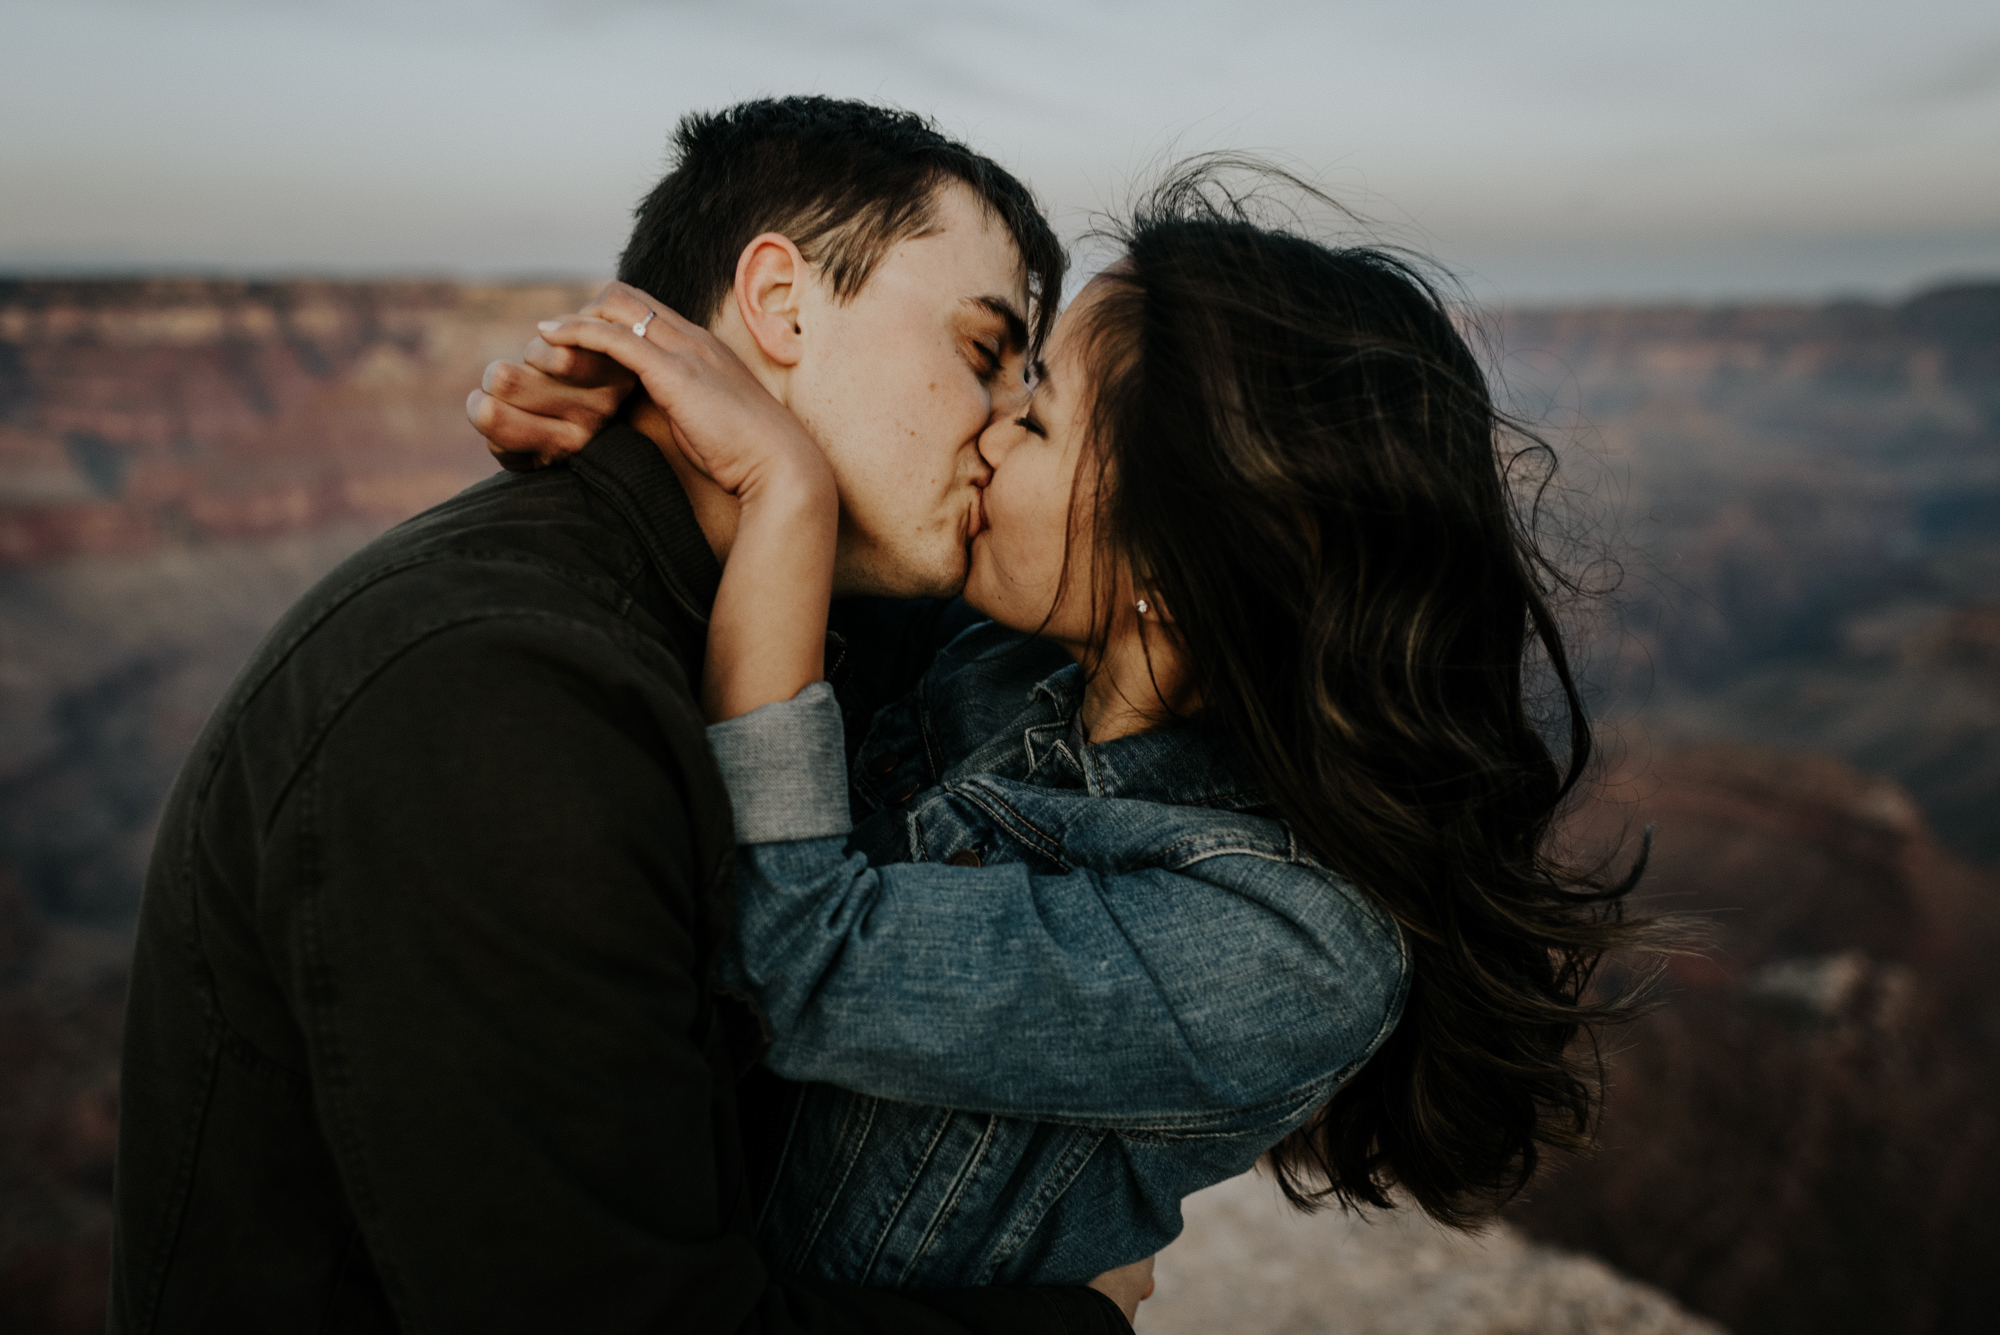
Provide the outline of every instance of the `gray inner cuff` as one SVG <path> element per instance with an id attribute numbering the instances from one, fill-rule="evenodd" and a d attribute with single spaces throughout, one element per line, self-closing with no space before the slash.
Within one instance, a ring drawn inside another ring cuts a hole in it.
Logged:
<path id="1" fill-rule="evenodd" d="M 707 728 L 707 737 L 731 799 L 738 844 L 771 843 L 845 835 L 851 831 L 842 714 L 829 684 L 817 681 L 790 700 L 771 704 Z"/>

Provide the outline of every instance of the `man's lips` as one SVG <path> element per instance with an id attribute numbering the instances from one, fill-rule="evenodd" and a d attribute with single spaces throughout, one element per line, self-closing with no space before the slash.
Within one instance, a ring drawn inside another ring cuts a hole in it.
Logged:
<path id="1" fill-rule="evenodd" d="M 969 509 L 966 540 L 968 544 L 986 529 L 987 525 L 983 502 L 984 490 L 975 485 Z"/>

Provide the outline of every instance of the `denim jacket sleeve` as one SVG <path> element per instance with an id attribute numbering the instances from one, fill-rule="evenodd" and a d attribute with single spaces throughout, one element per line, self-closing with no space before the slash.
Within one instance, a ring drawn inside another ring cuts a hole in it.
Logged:
<path id="1" fill-rule="evenodd" d="M 1042 875 L 1019 863 L 970 868 L 925 862 L 874 864 L 846 848 L 850 828 L 841 719 L 830 689 L 817 683 L 795 698 L 709 728 L 710 741 L 732 798 L 738 839 L 736 931 L 723 970 L 765 1008 L 775 1035 L 766 1063 L 786 1078 L 822 1081 L 882 1097 L 1011 1116 L 1115 1126 L 1222 1130 L 1224 1120 L 1330 1094 L 1331 1084 L 1379 1044 L 1400 1005 L 1402 976 L 1374 951 L 1355 948 L 1355 906 L 1331 889 L 1329 877 L 1294 866 L 1251 865 L 1231 882 L 1145 866 L 1120 875 L 1086 870 Z"/>

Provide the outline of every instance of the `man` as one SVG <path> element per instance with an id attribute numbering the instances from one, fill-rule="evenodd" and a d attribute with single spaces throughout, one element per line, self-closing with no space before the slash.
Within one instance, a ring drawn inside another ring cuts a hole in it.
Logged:
<path id="1" fill-rule="evenodd" d="M 738 1082 L 758 1055 L 756 1016 L 709 986 L 728 911 L 731 820 L 695 703 L 705 623 L 733 519 L 672 455 L 622 425 L 601 433 L 567 467 L 493 479 L 385 535 L 320 582 L 274 629 L 209 722 L 168 802 L 142 908 L 125 1045 L 111 1328 L 122 1331 L 1114 1332 L 1128 1329 L 1116 1303 L 1089 1289 L 979 1290 L 913 1295 L 775 1280 L 750 1243 L 752 1197 L 739 1138 Z M 981 468 L 972 445 L 1026 351 L 1029 298 L 1060 283 L 1060 251 L 1022 186 L 913 117 L 822 99 L 786 99 L 683 122 L 676 169 L 644 203 L 620 275 L 705 320 L 819 435 L 846 498 L 840 582 L 846 592 L 946 593 L 962 574 L 965 513 Z"/>

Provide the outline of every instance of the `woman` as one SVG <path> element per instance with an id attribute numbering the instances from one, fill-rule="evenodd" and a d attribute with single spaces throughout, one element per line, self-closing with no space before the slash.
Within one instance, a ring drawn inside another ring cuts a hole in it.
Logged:
<path id="1" fill-rule="evenodd" d="M 704 688 L 713 744 L 739 816 L 738 939 L 730 976 L 771 1018 L 770 1068 L 800 1083 L 760 1227 L 779 1264 L 833 1278 L 895 1286 L 1078 1281 L 1154 1253 L 1179 1233 L 1182 1197 L 1269 1157 L 1291 1199 L 1385 1205 L 1393 1183 L 1443 1223 L 1469 1227 L 1528 1180 L 1541 1147 L 1583 1144 L 1595 1102 L 1572 1039 L 1626 1012 L 1582 995 L 1601 951 L 1647 943 L 1649 927 L 1618 921 L 1625 889 L 1557 864 L 1546 847 L 1553 818 L 1588 764 L 1591 739 L 1545 590 L 1560 583 L 1510 495 L 1506 424 L 1440 299 L 1406 261 L 1258 226 L 1198 167 L 1159 188 L 1125 231 L 1126 256 L 1087 287 L 1055 327 L 1029 410 L 980 438 L 990 466 L 964 598 L 991 620 L 956 639 L 911 696 L 876 716 L 848 783 L 839 711 L 820 675 L 837 503 L 824 461 L 801 428 L 703 430 L 689 456 L 743 505 L 711 628 Z M 646 334 L 581 317 L 543 326 L 545 340 L 617 356 L 678 421 L 724 422 L 745 378 L 704 380 L 672 353 L 707 336 L 667 314 Z M 1526 704 L 1532 653 L 1567 709 L 1567 758 L 1555 760 Z M 1052 675 L 1036 639 L 1072 660 Z M 737 420 L 771 422 L 752 395 Z"/>

